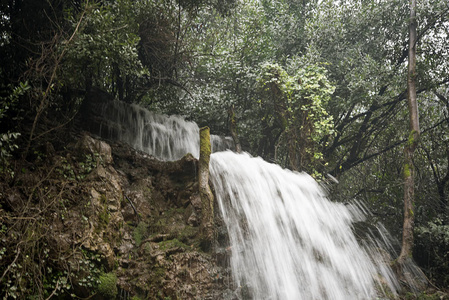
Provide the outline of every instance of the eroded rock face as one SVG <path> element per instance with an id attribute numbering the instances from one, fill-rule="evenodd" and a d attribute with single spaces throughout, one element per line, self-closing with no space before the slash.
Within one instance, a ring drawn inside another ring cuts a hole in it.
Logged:
<path id="1" fill-rule="evenodd" d="M 223 299 L 227 285 L 231 283 L 227 267 L 217 263 L 217 256 L 211 253 L 204 253 L 201 249 L 201 237 L 199 233 L 199 222 L 201 214 L 201 202 L 199 198 L 196 171 L 197 160 L 188 155 L 176 162 L 160 162 L 129 148 L 113 144 L 113 157 L 119 174 L 126 176 L 126 181 L 121 209 L 126 231 L 133 239 L 123 238 L 119 250 L 119 266 L 117 270 L 120 286 L 126 291 L 151 299 L 162 299 L 166 297 L 173 299 Z"/>
<path id="2" fill-rule="evenodd" d="M 35 279 L 21 279 L 23 296 L 40 294 L 45 299 L 54 291 L 54 295 L 62 298 L 81 297 L 86 298 L 96 294 L 94 299 L 110 299 L 110 295 L 100 295 L 101 278 L 115 278 L 119 294 L 130 299 L 134 296 L 144 299 L 233 299 L 230 275 L 227 266 L 227 256 L 222 254 L 227 242 L 225 237 L 218 242 L 210 253 L 202 250 L 202 238 L 199 232 L 201 210 L 196 173 L 197 161 L 190 154 L 175 162 L 160 162 L 123 144 L 101 141 L 84 132 L 77 142 L 67 146 L 65 151 L 52 150 L 52 156 L 17 175 L 13 185 L 2 184 L 2 205 L 0 213 L 9 232 L 1 238 L 8 255 L 3 258 L 13 260 L 17 254 L 17 262 L 34 261 L 39 263 L 26 265 L 29 269 L 23 271 L 33 275 Z M 33 281 L 49 282 L 47 290 L 33 291 Z M 5 274 L 5 279 L 14 279 L 20 270 Z M 25 240 L 17 247 L 17 241 L 21 239 Z M 115 274 L 108 277 L 101 274 Z M 20 248 L 19 254 L 13 251 Z"/>
<path id="3" fill-rule="evenodd" d="M 95 212 L 97 222 L 90 222 L 85 234 L 82 246 L 90 251 L 101 254 L 106 270 L 112 270 L 117 274 L 119 287 L 131 295 L 137 295 L 147 299 L 162 299 L 166 297 L 173 299 L 220 299 L 224 285 L 223 278 L 228 277 L 227 269 L 217 264 L 216 259 L 212 254 L 201 252 L 201 237 L 199 233 L 199 218 L 201 211 L 196 174 L 196 159 L 189 155 L 176 162 L 161 162 L 121 144 L 115 143 L 112 148 L 104 142 L 96 140 L 89 136 L 83 136 L 77 146 L 89 155 L 102 158 L 102 162 L 87 176 L 93 185 L 90 191 L 90 202 Z"/>

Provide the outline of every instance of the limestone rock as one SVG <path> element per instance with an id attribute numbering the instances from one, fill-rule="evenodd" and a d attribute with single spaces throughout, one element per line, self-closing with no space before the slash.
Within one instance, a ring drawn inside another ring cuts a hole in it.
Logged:
<path id="1" fill-rule="evenodd" d="M 112 153 L 110 145 L 103 141 L 96 139 L 92 138 L 88 133 L 84 133 L 81 139 L 77 142 L 76 148 L 82 152 L 87 153 L 93 155 L 97 155 L 101 158 L 103 163 L 109 164 L 113 162 Z"/>

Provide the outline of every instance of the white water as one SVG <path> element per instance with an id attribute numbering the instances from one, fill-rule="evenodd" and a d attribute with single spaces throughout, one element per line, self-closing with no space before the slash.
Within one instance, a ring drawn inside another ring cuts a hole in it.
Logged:
<path id="1" fill-rule="evenodd" d="M 178 116 L 170 116 L 155 114 L 140 106 L 135 104 L 129 104 L 119 101 L 110 101 L 102 105 L 101 109 L 97 113 L 102 116 L 102 122 L 98 134 L 105 138 L 118 140 L 124 142 L 161 160 L 168 161 L 176 160 L 182 158 L 185 154 L 190 153 L 197 158 L 199 157 L 199 129 L 196 123 L 188 121 Z M 228 149 L 233 146 L 233 141 L 229 138 L 225 138 L 215 135 L 211 135 L 212 151 L 222 151 Z"/>
<path id="2" fill-rule="evenodd" d="M 370 236 L 361 247 L 356 240 L 352 227 L 354 223 L 364 220 L 364 212 L 359 207 L 330 202 L 321 188 L 310 176 L 289 171 L 246 154 L 237 154 L 227 151 L 212 154 L 210 169 L 218 203 L 229 233 L 232 271 L 239 298 L 261 300 L 265 299 L 294 300 L 333 299 L 376 299 L 379 293 L 376 283 L 380 280 L 395 293 L 398 284 L 383 256 L 383 252 L 375 250 L 385 242 Z M 100 135 L 107 138 L 120 140 L 159 159 L 166 160 L 176 160 L 189 153 L 199 157 L 199 131 L 198 126 L 179 117 L 156 115 L 141 107 L 120 102 L 109 102 L 99 113 L 103 120 Z M 232 140 L 211 136 L 212 145 L 217 150 L 224 150 L 232 145 Z"/>
<path id="3" fill-rule="evenodd" d="M 380 274 L 394 292 L 397 284 L 390 268 L 379 261 L 374 263 L 368 254 L 357 242 L 352 230 L 352 222 L 363 220 L 363 214 L 357 207 L 330 202 L 314 179 L 306 174 L 295 173 L 246 154 L 236 154 L 229 151 L 212 154 L 210 171 L 218 203 L 228 230 L 232 253 L 231 262 L 232 272 L 238 287 L 252 299 L 346 299 L 375 299 L 377 295 L 376 284 Z"/>

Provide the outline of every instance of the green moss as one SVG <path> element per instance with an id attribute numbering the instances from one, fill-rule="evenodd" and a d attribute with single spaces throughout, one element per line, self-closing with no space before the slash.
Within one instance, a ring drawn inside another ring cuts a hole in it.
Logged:
<path id="1" fill-rule="evenodd" d="M 234 127 L 236 124 L 236 116 L 234 110 L 232 110 L 230 116 L 230 121 Z"/>
<path id="2" fill-rule="evenodd" d="M 163 267 L 156 267 L 152 270 L 151 281 L 154 282 L 152 283 L 157 285 L 162 283 L 165 278 L 167 270 Z"/>
<path id="3" fill-rule="evenodd" d="M 199 230 L 199 227 L 185 226 L 183 230 L 181 230 L 178 236 L 179 240 L 182 242 L 187 242 L 191 239 L 192 239 L 198 234 Z"/>
<path id="4" fill-rule="evenodd" d="M 153 275 L 157 277 L 165 277 L 166 270 L 164 269 L 166 268 L 160 267 L 156 267 L 153 271 Z"/>
<path id="5" fill-rule="evenodd" d="M 100 198 L 100 202 L 103 204 L 105 204 L 107 201 L 106 195 L 105 194 L 101 194 Z"/>
<path id="6" fill-rule="evenodd" d="M 411 176 L 410 166 L 408 164 L 404 164 L 404 178 L 407 178 Z"/>
<path id="7" fill-rule="evenodd" d="M 144 252 L 146 255 L 150 255 L 153 250 L 150 243 L 146 243 L 144 246 Z"/>
<path id="8" fill-rule="evenodd" d="M 418 136 L 418 132 L 416 130 L 412 130 L 409 134 L 408 139 L 407 146 L 411 146 L 417 142 L 414 138 Z"/>
<path id="9" fill-rule="evenodd" d="M 133 236 L 136 243 L 136 246 L 140 246 L 143 240 L 147 235 L 148 234 L 147 230 L 148 226 L 145 222 L 139 222 L 139 223 L 133 232 Z"/>
<path id="10" fill-rule="evenodd" d="M 99 217 L 99 219 L 100 223 L 106 226 L 109 224 L 109 212 L 106 206 L 104 207 L 102 212 L 100 212 Z"/>
<path id="11" fill-rule="evenodd" d="M 102 211 L 99 212 L 98 217 L 98 227 L 96 228 L 96 232 L 98 233 L 103 230 L 109 225 L 110 219 L 110 214 L 106 202 L 107 204 L 107 199 L 105 194 L 101 194 L 100 199 L 100 203 L 104 204 L 103 205 L 103 207 Z"/>
<path id="12" fill-rule="evenodd" d="M 103 230 L 108 226 L 110 220 L 110 216 L 109 211 L 106 204 L 105 206 L 104 204 L 103 209 L 98 215 L 98 227 L 96 228 L 96 232 L 98 233 Z"/>
<path id="13" fill-rule="evenodd" d="M 210 157 L 211 151 L 210 134 L 210 130 L 207 126 L 200 129 L 200 154 L 207 158 Z"/>
<path id="14" fill-rule="evenodd" d="M 165 217 L 167 218 L 176 216 L 177 215 L 182 215 L 184 213 L 185 209 L 186 208 L 181 207 L 179 208 L 172 208 L 168 209 L 165 213 Z"/>
<path id="15" fill-rule="evenodd" d="M 98 293 L 107 299 L 115 299 L 118 293 L 117 284 L 117 278 L 115 274 L 113 273 L 105 273 L 100 275 L 99 279 L 99 283 L 97 287 L 97 289 Z"/>
<path id="16" fill-rule="evenodd" d="M 170 240 L 160 242 L 159 245 L 161 250 L 166 250 L 179 247 L 179 248 L 186 249 L 191 249 L 191 247 L 182 242 L 175 238 Z"/>

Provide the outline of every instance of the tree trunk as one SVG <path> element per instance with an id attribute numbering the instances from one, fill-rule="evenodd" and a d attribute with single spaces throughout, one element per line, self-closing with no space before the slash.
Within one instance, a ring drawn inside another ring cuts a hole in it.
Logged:
<path id="1" fill-rule="evenodd" d="M 121 101 L 125 100 L 124 99 L 124 83 L 122 78 L 120 69 L 117 63 L 114 64 L 115 81 L 116 87 L 116 91 L 118 95 L 118 99 Z"/>
<path id="2" fill-rule="evenodd" d="M 214 234 L 214 198 L 211 190 L 209 184 L 209 166 L 211 150 L 210 135 L 210 131 L 208 127 L 204 127 L 200 129 L 200 144 L 199 171 L 198 175 L 199 185 L 199 190 L 202 206 L 202 214 L 201 231 L 205 240 L 209 242 L 213 240 Z"/>
<path id="3" fill-rule="evenodd" d="M 294 128 L 289 128 L 286 133 L 287 133 L 288 142 L 287 140 L 288 147 L 288 152 L 290 168 L 294 171 L 303 170 L 304 164 L 303 166 L 300 162 L 299 166 L 299 170 L 298 168 L 297 155 L 297 146 L 296 148 L 297 141 L 296 132 Z M 301 154 L 301 159 L 303 158 L 302 153 L 302 151 Z M 304 150 L 301 147 L 301 151 Z"/>
<path id="4" fill-rule="evenodd" d="M 229 111 L 230 121 L 230 130 L 232 137 L 234 141 L 235 146 L 235 150 L 237 153 L 241 153 L 242 151 L 242 150 L 239 138 L 238 137 L 237 130 L 237 126 L 235 118 L 235 112 L 234 105 L 232 105 Z"/>
<path id="5" fill-rule="evenodd" d="M 420 135 L 419 125 L 418 110 L 416 95 L 416 41 L 417 37 L 416 10 L 416 0 L 410 0 L 410 7 L 409 42 L 409 49 L 408 80 L 407 84 L 408 90 L 408 103 L 410 126 L 409 140 L 404 150 L 405 159 L 404 166 L 404 217 L 402 243 L 401 253 L 398 259 L 398 263 L 403 263 L 408 259 L 412 258 L 412 253 L 414 240 L 413 236 L 414 218 L 414 167 L 413 162 L 414 152 L 418 144 Z"/>

